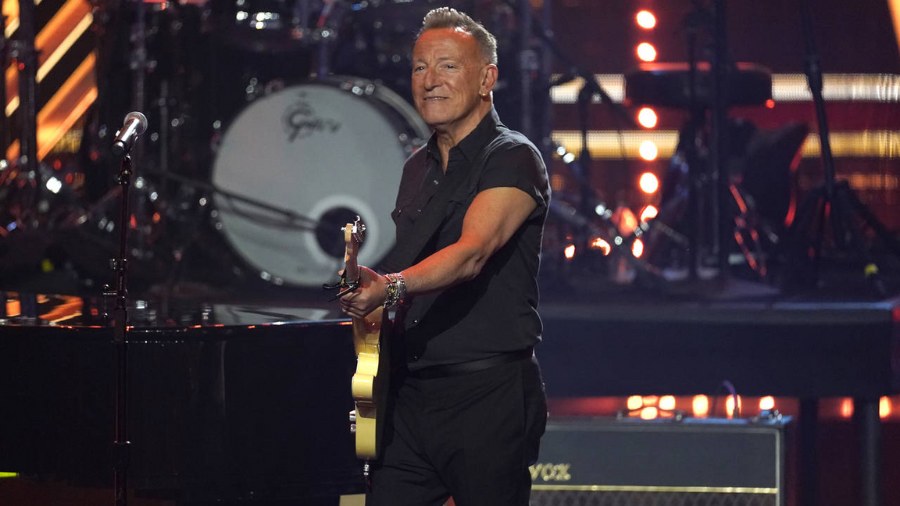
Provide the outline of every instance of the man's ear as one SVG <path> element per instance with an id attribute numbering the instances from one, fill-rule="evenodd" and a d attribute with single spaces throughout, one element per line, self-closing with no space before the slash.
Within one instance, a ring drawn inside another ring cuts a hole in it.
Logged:
<path id="1" fill-rule="evenodd" d="M 480 94 L 483 96 L 487 96 L 493 89 L 497 82 L 498 76 L 498 67 L 494 64 L 489 64 L 485 66 L 481 85 Z"/>

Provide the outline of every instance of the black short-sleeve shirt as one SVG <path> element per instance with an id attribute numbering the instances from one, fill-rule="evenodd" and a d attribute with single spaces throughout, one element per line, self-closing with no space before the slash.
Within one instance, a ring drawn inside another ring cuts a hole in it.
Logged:
<path id="1" fill-rule="evenodd" d="M 417 219 L 431 206 L 445 206 L 441 223 L 418 258 L 423 258 L 457 241 L 461 234 L 463 218 L 476 194 L 489 188 L 514 187 L 526 192 L 539 204 L 507 243 L 490 258 L 476 278 L 438 293 L 415 297 L 403 323 L 403 341 L 409 369 L 413 370 L 433 365 L 465 362 L 532 347 L 541 340 L 541 322 L 537 311 L 538 299 L 537 277 L 543 229 L 550 197 L 550 191 L 546 168 L 537 148 L 524 136 L 503 126 L 493 109 L 467 137 L 450 150 L 447 172 L 443 173 L 435 138 L 412 155 L 405 165 L 393 215 L 397 230 L 398 244 L 411 239 Z M 435 198 L 438 188 L 453 178 L 463 178 L 447 200 Z"/>

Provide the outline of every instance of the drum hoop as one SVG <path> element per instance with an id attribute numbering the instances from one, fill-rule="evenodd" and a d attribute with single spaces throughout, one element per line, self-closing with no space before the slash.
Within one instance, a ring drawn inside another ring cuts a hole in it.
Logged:
<path id="1" fill-rule="evenodd" d="M 392 111 L 400 116 L 416 136 L 402 143 L 406 149 L 417 144 L 421 145 L 428 140 L 431 134 L 431 130 L 414 107 L 406 100 L 384 83 L 380 83 L 367 79 L 351 76 L 336 75 L 320 80 L 326 82 L 330 82 L 342 90 L 362 98 L 369 96 L 376 98 L 376 103 L 385 105 Z M 359 86 L 373 91 L 362 93 L 352 91 Z"/>

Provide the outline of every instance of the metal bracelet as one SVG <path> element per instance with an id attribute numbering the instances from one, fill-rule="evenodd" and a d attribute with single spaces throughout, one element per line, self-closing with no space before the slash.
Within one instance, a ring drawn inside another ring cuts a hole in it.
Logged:
<path id="1" fill-rule="evenodd" d="M 384 307 L 387 309 L 392 309 L 403 303 L 406 297 L 407 292 L 405 280 L 401 273 L 385 274 L 387 282 L 385 289 L 385 298 Z"/>

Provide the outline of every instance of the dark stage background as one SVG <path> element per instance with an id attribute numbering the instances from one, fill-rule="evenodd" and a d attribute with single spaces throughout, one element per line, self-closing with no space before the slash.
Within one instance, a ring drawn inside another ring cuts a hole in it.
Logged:
<path id="1" fill-rule="evenodd" d="M 865 486 L 853 401 L 862 398 L 881 409 L 878 469 L 881 504 L 900 504 L 897 296 L 900 287 L 900 38 L 895 31 L 898 2 L 813 0 L 803 16 L 805 0 L 736 2 L 705 0 L 365 0 L 188 0 L 44 0 L 37 4 L 3 1 L 6 112 L 0 125 L 5 156 L 0 167 L 0 286 L 0 344 L 18 377 L 44 381 L 34 398 L 54 404 L 51 410 L 27 403 L 29 389 L 1 376 L 0 418 L 20 430 L 32 414 L 43 423 L 67 423 L 59 410 L 73 406 L 79 417 L 90 411 L 96 396 L 69 389 L 64 400 L 53 400 L 55 390 L 99 379 L 109 359 L 83 365 L 90 373 L 70 383 L 60 379 L 58 368 L 77 370 L 92 354 L 49 327 L 65 327 L 95 345 L 103 340 L 103 307 L 75 301 L 97 299 L 115 279 L 108 260 L 119 255 L 120 163 L 111 146 L 126 113 L 142 111 L 149 122 L 131 151 L 134 171 L 127 226 L 128 297 L 154 351 L 143 357 L 141 380 L 152 380 L 159 357 L 175 357 L 177 371 L 163 384 L 144 384 L 168 410 L 166 387 L 194 424 L 175 434 L 180 442 L 212 421 L 211 436 L 251 441 L 225 427 L 196 370 L 206 371 L 219 346 L 239 349 L 261 336 L 247 354 L 283 367 L 288 359 L 267 355 L 271 345 L 318 371 L 307 344 L 265 326 L 246 337 L 252 323 L 211 317 L 215 304 L 253 305 L 266 319 L 337 324 L 320 287 L 340 267 L 344 244 L 334 231 L 358 213 L 370 226 L 361 261 L 374 265 L 392 244 L 391 206 L 402 160 L 430 134 L 409 103 L 409 48 L 424 12 L 448 4 L 472 13 L 499 37 L 501 80 L 493 98 L 504 122 L 528 134 L 544 151 L 555 195 L 545 235 L 540 281 L 548 331 L 544 345 L 553 414 L 608 417 L 639 404 L 629 416 L 665 418 L 667 405 L 700 416 L 732 416 L 713 356 L 747 378 L 744 416 L 758 415 L 763 405 L 794 418 L 787 434 L 787 505 L 858 505 Z M 0 481 L 0 504 L 96 504 L 109 494 L 103 484 L 28 474 Z M 232 357 L 240 380 L 265 382 L 263 371 Z M 0 433 L 6 449 L 39 444 L 16 433 Z M 231 392 L 248 409 L 269 409 L 249 391 Z M 655 13 L 656 27 L 642 30 L 634 20 L 641 8 Z M 718 69 L 722 69 L 723 108 L 710 99 Z M 137 504 L 171 504 L 175 499 L 163 493 L 137 498 Z M 640 61 L 635 49 L 642 41 L 656 47 L 653 61 Z M 817 105 L 808 83 L 821 74 L 825 100 Z M 697 412 L 695 394 L 706 394 L 714 412 Z M 656 120 L 650 127 L 638 123 L 640 110 L 650 107 Z M 699 62 L 694 99 L 688 81 L 691 61 Z M 583 384 L 581 375 L 595 379 L 617 367 L 615 377 Z M 271 398 L 290 402 L 291 388 L 283 387 Z M 753 329 L 774 319 L 780 323 L 758 336 Z M 300 317 L 282 308 L 316 308 Z M 306 418 L 300 408 L 290 413 L 291 422 Z M 102 440 L 93 429 L 72 433 Z M 822 147 L 822 131 L 830 133 L 830 150 Z M 819 469 L 804 477 L 810 457 Z M 640 222 L 649 205 L 659 214 Z M 35 440 L 45 425 L 28 428 Z M 251 451 L 254 466 L 267 459 Z M 165 410 L 167 421 L 185 413 Z M 596 371 L 599 356 L 610 369 Z M 243 411 L 235 424 L 250 423 Z"/>

